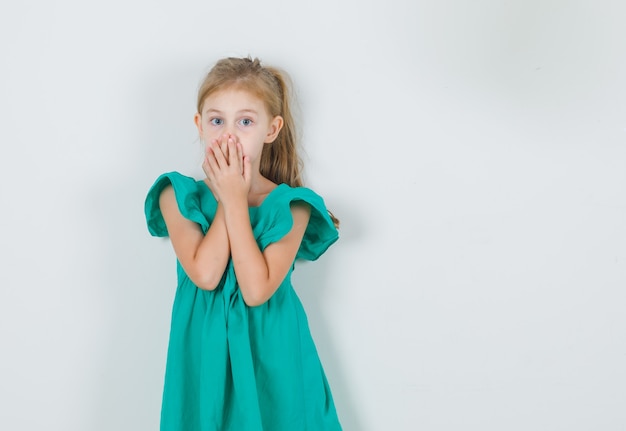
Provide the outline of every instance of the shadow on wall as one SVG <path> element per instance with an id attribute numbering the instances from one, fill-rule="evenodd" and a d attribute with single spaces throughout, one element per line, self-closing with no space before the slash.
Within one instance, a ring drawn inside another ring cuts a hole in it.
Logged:
<path id="1" fill-rule="evenodd" d="M 358 411 L 354 404 L 353 391 L 349 386 L 345 371 L 345 362 L 339 356 L 336 346 L 337 339 L 333 335 L 324 307 L 326 292 L 333 289 L 333 280 L 329 279 L 328 275 L 333 273 L 333 263 L 330 258 L 330 251 L 328 251 L 315 262 L 298 261 L 292 276 L 294 287 L 302 303 L 307 315 L 309 326 L 331 389 L 338 415 L 344 431 L 357 431 L 365 429 L 359 421 Z M 340 247 L 341 240 L 331 247 Z"/>

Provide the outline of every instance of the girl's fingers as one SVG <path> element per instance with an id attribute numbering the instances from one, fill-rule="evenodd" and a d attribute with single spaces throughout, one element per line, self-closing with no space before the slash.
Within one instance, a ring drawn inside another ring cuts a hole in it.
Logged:
<path id="1" fill-rule="evenodd" d="M 228 143 L 228 157 L 229 165 L 232 166 L 239 166 L 238 147 L 238 146 L 232 138 L 229 138 Z"/>
<path id="2" fill-rule="evenodd" d="M 237 161 L 240 168 L 240 173 L 244 174 L 244 162 L 243 149 L 241 143 L 237 143 L 236 146 L 236 151 Z"/>
<path id="3" fill-rule="evenodd" d="M 215 177 L 221 172 L 229 166 L 223 155 L 219 147 L 219 144 L 216 143 L 214 147 L 210 148 L 209 153 L 207 156 L 208 163 L 209 163 L 212 171 L 212 175 Z"/>
<path id="4" fill-rule="evenodd" d="M 247 184 L 250 184 L 251 178 L 251 166 L 250 157 L 248 156 L 242 156 L 242 172 L 244 180 Z"/>
<path id="5" fill-rule="evenodd" d="M 228 164 L 226 159 L 225 158 L 224 153 L 221 148 L 221 143 L 219 146 L 217 142 L 214 142 L 211 147 L 212 153 L 214 158 L 217 163 L 218 168 L 223 168 L 227 167 Z"/>
<path id="6" fill-rule="evenodd" d="M 228 157 L 228 147 L 227 149 L 228 141 L 228 135 L 223 135 L 220 140 L 219 144 L 219 148 L 226 158 Z"/>
<path id="7" fill-rule="evenodd" d="M 214 151 L 215 147 L 219 145 L 218 141 L 214 139 L 206 146 L 205 153 L 205 161 L 209 162 L 208 161 L 209 158 L 215 159 Z"/>
<path id="8" fill-rule="evenodd" d="M 215 170 L 220 168 L 217 166 L 217 162 L 215 159 L 212 149 L 208 149 L 206 157 L 205 155 L 205 160 L 203 164 L 203 169 L 211 181 L 215 176 Z"/>

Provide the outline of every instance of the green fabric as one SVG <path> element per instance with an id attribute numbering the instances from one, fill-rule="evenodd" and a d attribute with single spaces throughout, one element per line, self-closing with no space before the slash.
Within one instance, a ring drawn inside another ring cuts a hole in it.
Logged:
<path id="1" fill-rule="evenodd" d="M 229 263 L 218 287 L 213 292 L 196 288 L 177 261 L 178 284 L 173 307 L 161 415 L 161 431 L 312 431 L 341 430 L 330 389 L 310 332 L 305 311 L 291 284 L 292 268 L 273 296 L 259 307 L 247 307 L 238 288 L 233 266 Z M 311 218 L 296 259 L 317 260 L 339 237 L 330 219 L 322 198 L 310 189 L 281 184 L 270 193 L 259 207 L 249 208 L 254 235 L 261 250 L 279 240 L 292 228 L 290 202 L 303 200 L 311 206 Z M 217 204 L 205 183 L 175 172 L 160 175 L 149 191 L 145 203 L 145 213 L 149 232 L 154 236 L 167 236 L 167 230 L 159 206 L 159 196 L 164 187 L 171 183 L 174 188 L 177 202 L 182 215 L 199 224 L 205 233 L 214 218 Z"/>

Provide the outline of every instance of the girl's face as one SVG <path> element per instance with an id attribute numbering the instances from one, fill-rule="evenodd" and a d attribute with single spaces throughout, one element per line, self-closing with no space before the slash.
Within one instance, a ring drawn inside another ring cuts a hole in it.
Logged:
<path id="1" fill-rule="evenodd" d="M 268 113 L 263 101 L 249 92 L 239 89 L 224 89 L 209 95 L 204 101 L 202 112 L 196 114 L 194 120 L 203 141 L 208 145 L 215 139 L 221 140 L 224 135 L 234 135 L 236 140 L 242 144 L 243 154 L 250 157 L 252 163 L 258 162 L 264 144 L 274 142 L 283 124 L 282 116 L 272 117 Z"/>

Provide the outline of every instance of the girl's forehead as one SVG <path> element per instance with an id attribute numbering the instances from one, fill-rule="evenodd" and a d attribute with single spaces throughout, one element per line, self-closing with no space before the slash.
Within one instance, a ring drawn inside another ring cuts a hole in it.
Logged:
<path id="1" fill-rule="evenodd" d="M 208 95 L 205 99 L 205 103 L 222 103 L 226 102 L 230 103 L 239 102 L 253 103 L 258 104 L 258 103 L 262 104 L 263 100 L 259 96 L 248 90 L 236 88 L 226 88 L 214 92 Z"/>
<path id="2" fill-rule="evenodd" d="M 261 98 L 249 90 L 229 87 L 227 88 L 218 90 L 208 95 L 205 99 L 203 105 L 203 111 L 210 109 L 224 109 L 231 110 L 252 109 L 258 111 L 265 110 L 265 103 Z"/>

